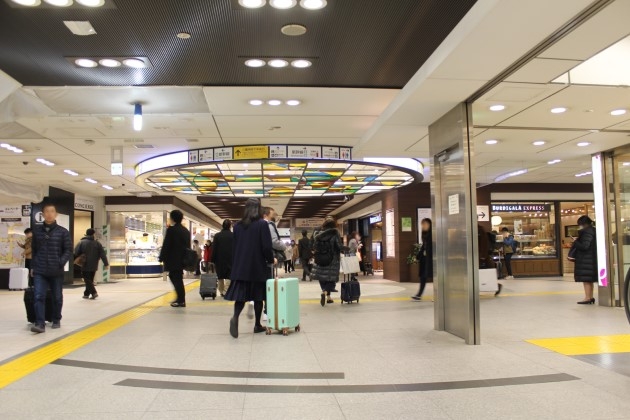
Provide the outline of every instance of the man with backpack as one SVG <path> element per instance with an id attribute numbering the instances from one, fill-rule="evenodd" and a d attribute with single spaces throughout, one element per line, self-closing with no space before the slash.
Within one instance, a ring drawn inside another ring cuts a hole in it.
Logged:
<path id="1" fill-rule="evenodd" d="M 321 306 L 333 303 L 330 294 L 335 290 L 336 284 L 339 280 L 340 264 L 342 245 L 336 222 L 332 217 L 327 217 L 324 222 L 322 231 L 315 237 L 314 254 L 315 265 L 313 271 L 312 277 L 319 281 L 322 292 L 320 302 Z"/>
<path id="2" fill-rule="evenodd" d="M 312 280 L 310 265 L 310 260 L 313 255 L 313 249 L 311 241 L 308 237 L 308 233 L 305 229 L 302 232 L 302 238 L 298 241 L 298 245 L 300 262 L 303 268 L 302 281 L 306 281 L 307 276 Z"/>

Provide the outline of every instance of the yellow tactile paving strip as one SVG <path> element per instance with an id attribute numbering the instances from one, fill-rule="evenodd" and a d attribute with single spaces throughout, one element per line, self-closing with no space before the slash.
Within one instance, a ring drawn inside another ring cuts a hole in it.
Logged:
<path id="1" fill-rule="evenodd" d="M 618 353 L 630 353 L 630 335 L 609 335 L 607 336 L 594 336 L 574 337 L 527 340 L 527 342 L 553 351 L 568 356 L 597 354 Z"/>
<path id="2" fill-rule="evenodd" d="M 58 359 L 63 357 L 121 327 L 153 311 L 170 303 L 174 297 L 174 292 L 170 292 L 157 298 L 100 322 L 42 347 L 16 359 L 10 361 L 0 366 L 0 389 L 1 389 Z M 186 291 L 199 287 L 199 280 L 186 285 Z"/>

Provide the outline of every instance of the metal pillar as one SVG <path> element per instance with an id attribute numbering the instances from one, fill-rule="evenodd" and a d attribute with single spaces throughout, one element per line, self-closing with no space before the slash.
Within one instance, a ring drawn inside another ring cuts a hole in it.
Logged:
<path id="1" fill-rule="evenodd" d="M 435 329 L 448 332 L 464 339 L 467 344 L 480 344 L 479 282 L 478 277 L 479 268 L 476 205 L 476 187 L 473 166 L 472 114 L 470 105 L 462 103 L 454 108 L 429 127 L 429 149 L 433 160 L 431 181 L 432 199 L 432 213 L 434 217 L 434 248 L 435 270 L 434 277 L 435 299 Z"/>

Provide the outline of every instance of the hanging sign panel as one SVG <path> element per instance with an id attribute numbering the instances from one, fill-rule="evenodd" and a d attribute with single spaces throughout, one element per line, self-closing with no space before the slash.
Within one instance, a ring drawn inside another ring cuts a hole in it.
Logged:
<path id="1" fill-rule="evenodd" d="M 273 146 L 269 146 L 269 158 L 274 159 L 282 159 L 287 158 L 287 146 L 285 145 L 271 145 Z"/>
<path id="2" fill-rule="evenodd" d="M 288 158 L 309 159 L 316 159 L 322 157 L 322 150 L 321 146 L 288 146 Z"/>
<path id="3" fill-rule="evenodd" d="M 332 147 L 325 146 L 322 150 L 322 157 L 325 159 L 339 159 L 340 157 L 340 152 L 339 147 Z"/>
<path id="4" fill-rule="evenodd" d="M 214 160 L 218 161 L 219 160 L 233 160 L 233 152 L 232 147 L 223 147 L 221 148 L 215 148 L 214 151 Z"/>
<path id="5" fill-rule="evenodd" d="M 234 159 L 237 160 L 264 159 L 267 159 L 269 156 L 269 146 L 240 146 L 234 147 Z"/>
<path id="6" fill-rule="evenodd" d="M 211 162 L 214 160 L 214 149 L 201 149 L 203 150 L 199 150 L 199 161 L 200 163 Z"/>

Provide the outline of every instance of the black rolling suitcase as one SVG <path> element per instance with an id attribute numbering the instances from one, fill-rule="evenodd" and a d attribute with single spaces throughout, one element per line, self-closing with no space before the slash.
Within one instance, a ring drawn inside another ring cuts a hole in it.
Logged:
<path id="1" fill-rule="evenodd" d="M 27 317 L 27 321 L 30 323 L 35 323 L 36 321 L 34 291 L 34 287 L 28 287 L 24 292 L 24 301 Z M 52 322 L 53 305 L 51 292 L 49 289 L 46 296 L 45 305 L 45 321 Z"/>
<path id="2" fill-rule="evenodd" d="M 207 297 L 215 300 L 217 296 L 217 287 L 218 277 L 214 269 L 214 265 L 209 263 L 207 269 L 211 272 L 204 272 L 200 277 L 200 284 L 199 293 L 203 301 Z"/>
<path id="3" fill-rule="evenodd" d="M 341 304 L 345 303 L 351 303 L 355 300 L 358 304 L 361 295 L 360 284 L 358 280 L 352 280 L 351 275 L 344 275 L 344 281 L 341 285 L 341 289 L 340 293 L 341 297 Z"/>
<path id="4" fill-rule="evenodd" d="M 364 271 L 366 275 L 374 275 L 374 272 L 373 267 L 371 262 L 365 262 L 364 265 Z"/>

